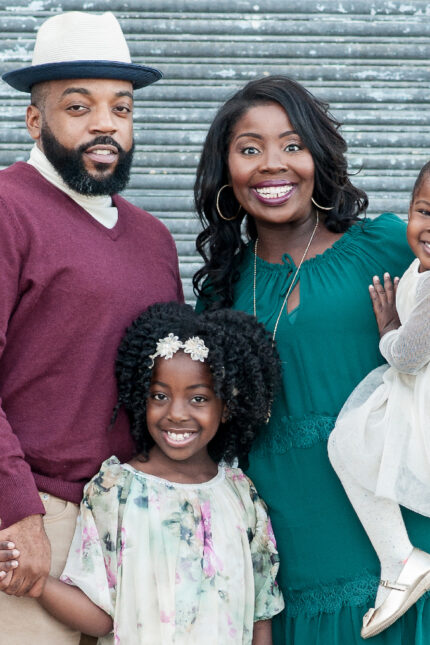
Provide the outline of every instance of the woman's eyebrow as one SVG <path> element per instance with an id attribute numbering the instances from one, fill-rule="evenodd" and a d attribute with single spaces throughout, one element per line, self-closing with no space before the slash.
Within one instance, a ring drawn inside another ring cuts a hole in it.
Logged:
<path id="1" fill-rule="evenodd" d="M 263 138 L 262 136 L 256 133 L 250 132 L 244 132 L 246 133 L 242 133 L 236 137 L 236 140 L 242 137 L 250 137 L 262 140 Z M 280 134 L 279 137 L 280 138 L 294 134 L 298 134 L 297 133 L 295 130 L 287 131 L 286 131 Z"/>

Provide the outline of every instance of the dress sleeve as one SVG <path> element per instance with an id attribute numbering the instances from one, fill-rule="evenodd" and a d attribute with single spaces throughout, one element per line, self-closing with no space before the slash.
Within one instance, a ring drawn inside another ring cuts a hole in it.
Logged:
<path id="1" fill-rule="evenodd" d="M 104 470 L 105 463 L 96 477 L 86 486 L 74 535 L 65 568 L 61 577 L 62 581 L 78 587 L 97 605 L 114 618 L 118 571 L 121 565 L 122 543 L 120 511 L 123 490 L 119 462 L 116 468 Z"/>
<path id="2" fill-rule="evenodd" d="M 279 564 L 279 557 L 276 547 L 276 543 L 265 503 L 259 496 L 252 482 L 250 482 L 250 494 L 254 505 L 256 521 L 255 532 L 250 543 L 251 553 L 253 565 L 255 594 L 254 621 L 271 619 L 275 615 L 281 612 L 284 607 L 283 597 L 276 580 Z"/>
<path id="3" fill-rule="evenodd" d="M 417 287 L 415 303 L 410 315 L 402 326 L 384 335 L 380 342 L 380 351 L 390 365 L 402 373 L 414 375 L 430 361 L 430 273 L 420 278 Z"/>

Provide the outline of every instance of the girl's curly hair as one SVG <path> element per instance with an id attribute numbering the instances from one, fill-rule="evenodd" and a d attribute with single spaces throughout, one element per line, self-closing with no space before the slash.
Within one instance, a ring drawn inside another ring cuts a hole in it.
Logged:
<path id="1" fill-rule="evenodd" d="M 146 460 L 154 442 L 149 433 L 146 422 L 146 408 L 152 375 L 152 358 L 158 341 L 173 332 L 183 342 L 194 336 L 200 337 L 210 351 L 205 363 L 211 371 L 215 394 L 223 400 L 228 409 L 228 419 L 221 424 L 216 435 L 208 445 L 208 450 L 212 459 L 217 462 L 223 459 L 230 464 L 236 459 L 246 466 L 248 454 L 259 427 L 264 426 L 280 379 L 280 361 L 270 335 L 256 319 L 240 311 L 220 310 L 198 314 L 189 306 L 172 302 L 153 305 L 138 317 L 127 330 L 120 344 L 115 367 L 118 389 L 118 400 L 114 413 L 114 419 L 122 405 L 126 411 L 130 421 L 131 432 L 140 455 Z"/>
<path id="2" fill-rule="evenodd" d="M 313 196 L 317 203 L 333 209 L 324 212 L 323 223 L 328 230 L 338 233 L 345 231 L 361 217 L 368 205 L 366 193 L 352 184 L 349 178 L 346 155 L 347 145 L 339 131 L 340 124 L 328 111 L 328 104 L 314 96 L 300 84 L 288 77 L 279 75 L 266 77 L 254 80 L 238 91 L 219 109 L 208 131 L 197 170 L 194 192 L 196 210 L 203 228 L 197 238 L 196 246 L 205 264 L 193 277 L 194 292 L 208 305 L 215 303 L 221 307 L 230 307 L 233 302 L 233 287 L 239 276 L 238 269 L 246 245 L 242 237 L 242 221 L 246 215 L 231 190 L 223 190 L 221 201 L 221 210 L 225 216 L 233 219 L 228 222 L 221 219 L 216 209 L 217 195 L 222 186 L 229 184 L 228 152 L 234 128 L 243 115 L 252 107 L 276 103 L 284 109 L 293 127 L 311 154 L 315 167 Z M 254 219 L 247 216 L 246 226 L 248 239 L 255 240 L 257 235 Z"/>

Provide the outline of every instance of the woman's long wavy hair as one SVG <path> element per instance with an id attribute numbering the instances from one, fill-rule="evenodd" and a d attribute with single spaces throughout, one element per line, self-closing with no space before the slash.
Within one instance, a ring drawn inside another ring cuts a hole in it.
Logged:
<path id="1" fill-rule="evenodd" d="M 328 111 L 328 104 L 316 98 L 300 84 L 284 76 L 269 76 L 249 83 L 225 103 L 219 110 L 208 132 L 198 166 L 194 190 L 195 206 L 204 230 L 197 237 L 196 246 L 204 261 L 204 265 L 193 277 L 194 292 L 204 301 L 206 306 L 229 307 L 233 302 L 233 287 L 239 276 L 237 268 L 241 261 L 245 243 L 241 234 L 243 218 L 246 214 L 241 210 L 238 217 L 228 222 L 220 218 L 216 209 L 217 193 L 222 186 L 229 183 L 228 156 L 229 145 L 234 127 L 247 110 L 258 105 L 276 103 L 283 107 L 292 125 L 311 154 L 314 162 L 315 172 L 313 199 L 322 206 L 333 206 L 332 210 L 324 212 L 324 223 L 328 230 L 335 232 L 345 232 L 367 208 L 368 200 L 365 192 L 355 187 L 349 179 L 345 155 L 347 146 L 339 131 L 340 124 Z M 225 217 L 234 217 L 240 207 L 231 190 L 225 189 L 222 196 L 222 212 Z M 252 240 L 257 237 L 254 219 L 247 217 L 247 236 Z"/>
<path id="2" fill-rule="evenodd" d="M 135 441 L 138 452 L 144 460 L 148 459 L 150 450 L 155 443 L 149 433 L 146 421 L 146 410 L 152 375 L 152 358 L 159 340 L 173 333 L 183 342 L 196 335 L 203 340 L 210 353 L 205 361 L 212 375 L 215 394 L 223 400 L 228 410 L 228 418 L 220 426 L 215 436 L 208 445 L 208 452 L 216 463 L 222 459 L 231 464 L 236 458 L 246 467 L 248 453 L 260 427 L 265 425 L 275 392 L 280 383 L 280 361 L 270 335 L 256 319 L 240 311 L 226 310 L 209 311 L 197 314 L 191 306 L 172 302 L 152 305 L 134 321 L 127 331 L 119 347 L 115 367 L 118 390 L 118 401 L 114 413 L 113 422 L 122 406 L 129 417 L 131 433 Z"/>

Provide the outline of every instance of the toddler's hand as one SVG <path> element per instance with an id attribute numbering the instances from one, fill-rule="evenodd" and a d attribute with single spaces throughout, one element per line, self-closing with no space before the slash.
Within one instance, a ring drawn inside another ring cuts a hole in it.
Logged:
<path id="1" fill-rule="evenodd" d="M 389 273 L 384 273 L 384 286 L 376 275 L 373 279 L 373 284 L 369 286 L 370 295 L 380 334 L 381 337 L 390 331 L 398 329 L 401 324 L 398 315 L 395 303 L 395 296 L 399 280 L 397 276 L 392 283 Z"/>

